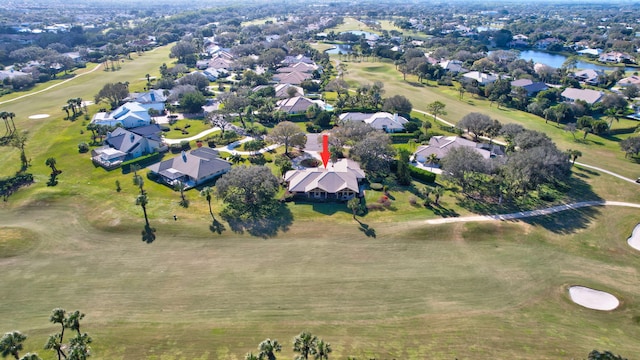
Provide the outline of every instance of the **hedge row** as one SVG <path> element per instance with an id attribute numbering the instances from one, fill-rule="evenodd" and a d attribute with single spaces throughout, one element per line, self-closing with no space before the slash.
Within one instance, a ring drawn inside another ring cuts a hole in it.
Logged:
<path id="1" fill-rule="evenodd" d="M 391 140 L 393 144 L 404 144 L 408 143 L 410 139 L 416 139 L 416 135 L 413 133 L 391 133 L 393 134 L 389 134 Z"/>
<path id="2" fill-rule="evenodd" d="M 8 196 L 14 192 L 19 188 L 27 185 L 33 183 L 33 175 L 29 173 L 19 173 L 14 176 L 0 179 L 0 195 L 6 200 Z"/>
<path id="3" fill-rule="evenodd" d="M 411 165 L 408 166 L 410 174 L 414 179 L 429 183 L 434 183 L 436 179 L 436 174 L 423 169 L 421 169 Z"/>
<path id="4" fill-rule="evenodd" d="M 140 168 L 144 168 L 161 160 L 162 154 L 158 152 L 150 154 L 140 157 L 127 161 L 123 162 L 121 166 L 123 174 L 128 174 L 131 170 L 131 165 L 135 164 L 140 166 Z"/>

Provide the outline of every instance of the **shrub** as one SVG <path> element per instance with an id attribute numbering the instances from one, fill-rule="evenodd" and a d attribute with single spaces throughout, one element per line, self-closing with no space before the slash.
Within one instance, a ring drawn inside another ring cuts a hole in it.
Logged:
<path id="1" fill-rule="evenodd" d="M 380 183 L 371 183 L 370 186 L 371 189 L 377 191 L 381 191 L 383 189 L 383 185 Z"/>
<path id="2" fill-rule="evenodd" d="M 313 158 L 309 158 L 301 161 L 300 164 L 302 166 L 310 168 L 314 167 L 318 167 L 320 163 L 319 162 L 317 159 Z"/>
<path id="3" fill-rule="evenodd" d="M 410 205 L 415 206 L 417 206 L 418 198 L 416 196 L 412 195 L 411 195 L 408 200 L 410 204 Z"/>
<path id="4" fill-rule="evenodd" d="M 409 171 L 411 175 L 414 179 L 429 183 L 434 183 L 436 179 L 436 174 L 410 165 L 409 167 Z"/>
<path id="5" fill-rule="evenodd" d="M 383 209 L 383 205 L 379 203 L 371 203 L 366 205 L 367 209 L 371 211 L 372 210 L 379 210 Z"/>
<path id="6" fill-rule="evenodd" d="M 86 142 L 82 142 L 78 144 L 78 151 L 81 153 L 85 153 L 89 151 L 89 146 Z"/>

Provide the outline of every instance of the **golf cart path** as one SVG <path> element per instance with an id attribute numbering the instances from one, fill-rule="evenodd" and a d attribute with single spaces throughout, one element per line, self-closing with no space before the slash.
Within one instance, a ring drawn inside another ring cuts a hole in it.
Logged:
<path id="1" fill-rule="evenodd" d="M 19 96 L 15 98 L 3 101 L 0 102 L 0 105 L 12 102 L 21 99 L 38 94 L 48 91 L 56 87 L 64 84 L 78 78 L 92 73 L 96 71 L 102 67 L 102 62 L 93 69 L 89 71 L 78 74 L 73 77 L 52 85 L 44 89 L 26 94 Z"/>
<path id="2" fill-rule="evenodd" d="M 634 203 L 614 201 L 586 201 L 569 204 L 560 205 L 548 208 L 514 213 L 507 214 L 485 215 L 480 215 L 457 217 L 434 219 L 425 220 L 424 223 L 429 224 L 443 224 L 461 222 L 479 222 L 484 221 L 507 220 L 519 219 L 552 214 L 563 211 L 595 206 L 617 206 L 637 208 L 640 209 L 640 204 Z"/>
<path id="3" fill-rule="evenodd" d="M 168 144 L 169 145 L 182 143 L 180 142 L 184 141 L 191 141 L 199 139 L 203 137 L 212 133 L 220 130 L 221 129 L 217 127 L 213 127 L 213 128 L 205 130 L 193 136 L 186 138 L 176 139 L 172 139 L 164 138 L 164 143 Z"/>

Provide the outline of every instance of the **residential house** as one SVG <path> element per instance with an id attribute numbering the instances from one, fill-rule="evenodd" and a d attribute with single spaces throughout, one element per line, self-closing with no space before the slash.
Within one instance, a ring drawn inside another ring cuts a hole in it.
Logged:
<path id="1" fill-rule="evenodd" d="M 300 114 L 306 112 L 306 110 L 314 104 L 317 104 L 321 110 L 325 110 L 325 103 L 320 100 L 313 100 L 306 98 L 302 96 L 296 96 L 294 97 L 288 98 L 280 100 L 276 103 L 276 110 L 285 112 L 289 114 Z"/>
<path id="2" fill-rule="evenodd" d="M 299 96 L 301 97 L 304 96 L 304 88 L 294 85 L 284 83 L 286 84 L 277 84 L 272 86 L 275 91 L 275 97 L 281 99 Z M 259 85 L 252 89 L 253 92 L 255 92 L 272 85 Z"/>
<path id="3" fill-rule="evenodd" d="M 462 67 L 462 62 L 458 60 L 444 60 L 446 61 L 441 61 L 438 65 L 446 71 L 446 72 L 454 74 L 467 72 L 468 70 Z"/>
<path id="4" fill-rule="evenodd" d="M 166 149 L 162 144 L 161 134 L 161 130 L 158 125 L 155 124 L 128 130 L 122 128 L 117 128 L 112 132 L 108 132 L 103 146 L 92 150 L 92 160 L 94 164 L 102 166 L 107 169 L 112 169 L 119 166 L 122 162 L 133 159 L 149 154 Z"/>
<path id="5" fill-rule="evenodd" d="M 348 159 L 341 159 L 334 163 L 329 163 L 326 169 L 321 167 L 296 170 L 291 170 L 286 173 L 284 178 L 288 185 L 288 191 L 296 196 L 314 199 L 325 200 L 329 199 L 346 201 L 361 194 L 360 187 L 360 182 L 365 178 L 365 174 L 356 162 Z"/>
<path id="6" fill-rule="evenodd" d="M 463 77 L 461 80 L 466 82 L 475 81 L 480 85 L 487 85 L 495 82 L 498 78 L 496 75 L 488 74 L 477 71 L 472 71 L 462 75 Z"/>
<path id="7" fill-rule="evenodd" d="M 94 115 L 92 122 L 98 125 L 116 126 L 119 125 L 125 128 L 131 128 L 149 125 L 152 121 L 147 109 L 137 102 L 128 102 L 110 112 L 99 112 Z"/>
<path id="8" fill-rule="evenodd" d="M 391 114 L 387 112 L 368 113 L 352 112 L 344 113 L 339 116 L 340 121 L 344 122 L 349 121 L 358 121 L 366 123 L 376 129 L 391 133 L 404 131 L 404 124 L 409 122 L 407 119 L 397 114 Z"/>
<path id="9" fill-rule="evenodd" d="M 543 91 L 548 89 L 548 87 L 545 83 L 541 82 L 534 82 L 529 79 L 518 79 L 510 83 L 512 90 L 519 87 L 525 89 L 527 92 L 527 96 L 533 96 L 539 92 Z"/>
<path id="10" fill-rule="evenodd" d="M 125 101 L 137 102 L 144 108 L 148 110 L 153 109 L 161 113 L 165 111 L 165 103 L 167 99 L 165 92 L 166 90 L 159 89 L 155 89 L 147 92 L 137 93 L 130 93 L 128 98 L 125 99 Z"/>
<path id="11" fill-rule="evenodd" d="M 210 81 L 215 81 L 219 78 L 224 76 L 228 74 L 226 70 L 221 68 L 217 69 L 212 67 L 210 67 L 200 72 Z"/>
<path id="12" fill-rule="evenodd" d="M 295 85 L 299 85 L 306 80 L 312 78 L 313 76 L 312 74 L 307 72 L 293 71 L 294 72 L 278 73 L 273 76 L 273 80 L 274 80 L 280 83 L 286 83 Z"/>
<path id="13" fill-rule="evenodd" d="M 604 93 L 603 92 L 589 89 L 566 88 L 561 94 L 561 95 L 566 101 L 573 102 L 577 100 L 581 100 L 586 102 L 588 104 L 592 105 L 599 101 L 603 97 Z"/>
<path id="14" fill-rule="evenodd" d="M 280 63 L 284 64 L 289 65 L 302 62 L 303 63 L 310 64 L 314 64 L 314 61 L 310 58 L 301 54 L 300 55 L 294 56 L 286 56 L 282 62 Z"/>
<path id="15" fill-rule="evenodd" d="M 188 188 L 194 187 L 200 185 L 216 178 L 227 172 L 231 169 L 231 164 L 228 162 L 219 158 L 216 150 L 209 148 L 203 147 L 187 152 L 183 152 L 179 155 L 171 159 L 154 164 L 148 167 L 151 173 L 157 176 L 159 181 L 173 187 L 180 182 Z"/>
<path id="16" fill-rule="evenodd" d="M 498 156 L 504 155 L 504 151 L 500 146 L 493 144 L 486 144 L 478 143 L 456 136 L 433 136 L 430 140 L 428 145 L 421 146 L 413 153 L 413 160 L 431 167 L 439 167 L 438 162 L 446 156 L 451 149 L 462 147 L 467 147 L 473 149 L 480 154 L 483 158 L 487 159 Z M 436 162 L 430 163 L 431 154 L 435 154 Z"/>
<path id="17" fill-rule="evenodd" d="M 12 79 L 16 77 L 23 76 L 31 76 L 31 74 L 11 69 L 9 70 L 0 70 L 0 81 L 4 81 L 6 79 Z"/>
<path id="18" fill-rule="evenodd" d="M 602 82 L 605 77 L 605 75 L 603 71 L 596 70 L 592 69 L 585 69 L 574 72 L 573 76 L 578 80 L 586 84 L 593 85 L 597 85 Z"/>
<path id="19" fill-rule="evenodd" d="M 615 52 L 610 52 L 602 54 L 599 56 L 598 61 L 608 63 L 635 63 L 633 56 L 632 58 L 629 54 L 613 51 Z"/>
<path id="20" fill-rule="evenodd" d="M 624 87 L 634 85 L 640 87 L 640 76 L 636 75 L 632 75 L 632 76 L 624 78 L 618 81 L 618 86 Z"/>
<path id="21" fill-rule="evenodd" d="M 593 57 L 598 57 L 602 54 L 603 50 L 598 48 L 597 49 L 589 48 L 584 48 L 586 49 L 579 50 L 576 52 L 580 55 L 588 56 Z"/>

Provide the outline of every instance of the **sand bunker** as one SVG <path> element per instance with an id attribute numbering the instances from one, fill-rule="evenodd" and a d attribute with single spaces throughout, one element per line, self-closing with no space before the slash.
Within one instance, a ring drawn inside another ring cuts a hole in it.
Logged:
<path id="1" fill-rule="evenodd" d="M 631 236 L 627 241 L 630 246 L 637 250 L 640 250 L 640 224 L 638 224 L 634 229 Z"/>
<path id="2" fill-rule="evenodd" d="M 30 119 L 42 119 L 50 117 L 50 115 L 48 114 L 37 114 L 27 117 Z"/>
<path id="3" fill-rule="evenodd" d="M 600 291 L 585 287 L 579 286 L 573 286 L 569 288 L 569 293 L 572 300 L 577 304 L 590 309 L 608 311 L 613 310 L 618 307 L 619 301 L 616 297 L 606 292 Z"/>

